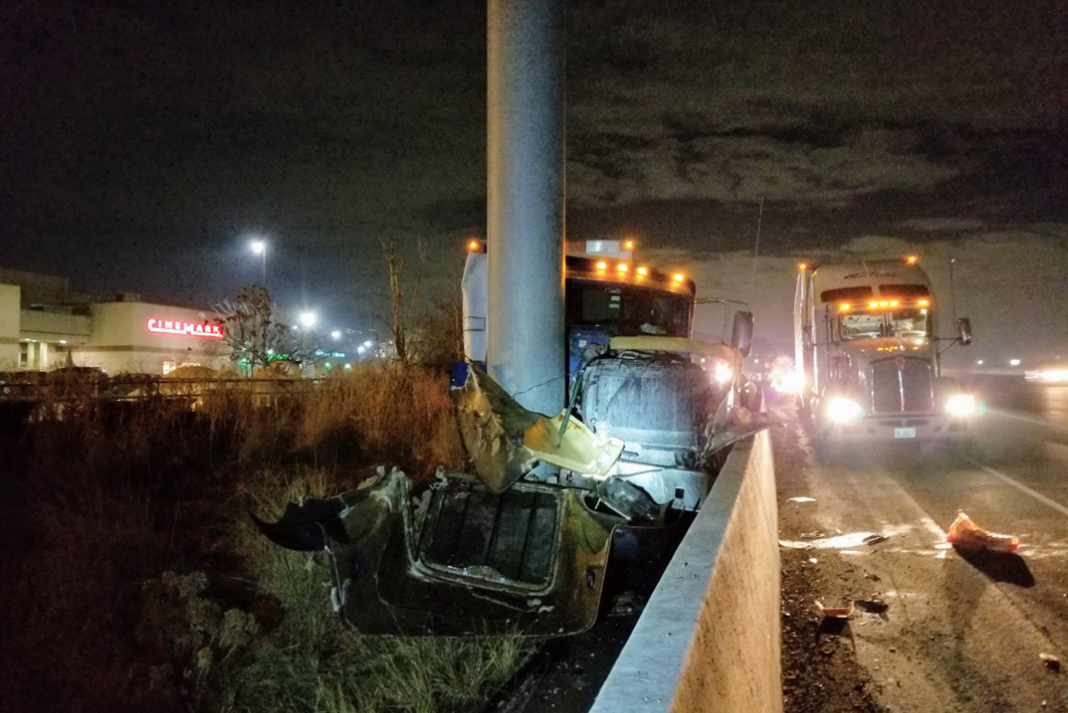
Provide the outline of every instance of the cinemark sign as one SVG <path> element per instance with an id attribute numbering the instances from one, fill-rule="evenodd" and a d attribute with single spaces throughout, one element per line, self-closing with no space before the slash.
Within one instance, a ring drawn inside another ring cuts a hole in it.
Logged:
<path id="1" fill-rule="evenodd" d="M 206 338 L 221 339 L 223 335 L 221 327 L 217 324 L 205 323 L 197 323 L 153 318 L 148 320 L 147 327 L 150 332 L 159 333 L 192 336 Z"/>

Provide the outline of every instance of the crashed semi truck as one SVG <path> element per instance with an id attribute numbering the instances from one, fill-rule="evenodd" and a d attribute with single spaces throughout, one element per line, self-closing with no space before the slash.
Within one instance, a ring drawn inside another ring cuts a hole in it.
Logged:
<path id="1" fill-rule="evenodd" d="M 949 442 L 969 439 L 977 402 L 960 381 L 941 376 L 939 343 L 971 344 L 971 327 L 966 317 L 958 320 L 955 338 L 938 339 L 936 319 L 939 307 L 928 277 L 912 255 L 902 260 L 859 261 L 800 266 L 795 298 L 794 317 L 796 364 L 804 379 L 799 396 L 799 411 L 814 433 L 818 450 L 843 455 L 852 445 L 901 442 Z"/>
<path id="2" fill-rule="evenodd" d="M 324 552 L 331 566 L 333 607 L 347 624 L 364 633 L 467 635 L 507 629 L 533 635 L 575 634 L 590 628 L 601 610 L 608 571 L 662 556 L 678 539 L 707 495 L 729 445 L 769 425 L 758 409 L 760 394 L 742 376 L 741 365 L 751 339 L 752 316 L 737 314 L 731 345 L 691 340 L 695 287 L 693 281 L 632 262 L 627 252 L 566 256 L 565 280 L 567 373 L 559 376 L 568 403 L 559 414 L 538 414 L 525 409 L 484 371 L 487 267 L 484 242 L 471 243 L 463 280 L 466 363 L 454 370 L 451 391 L 462 441 L 470 461 L 469 473 L 439 470 L 436 482 L 419 494 L 401 471 L 380 471 L 379 477 L 337 497 L 289 504 L 281 519 L 271 524 L 253 516 L 264 535 L 290 549 Z"/>

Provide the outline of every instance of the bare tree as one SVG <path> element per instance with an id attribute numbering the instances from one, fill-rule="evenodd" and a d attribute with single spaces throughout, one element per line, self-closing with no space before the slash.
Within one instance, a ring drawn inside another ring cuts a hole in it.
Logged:
<path id="1" fill-rule="evenodd" d="M 257 367 L 264 367 L 277 358 L 285 357 L 305 366 L 318 360 L 316 339 L 306 332 L 297 332 L 276 318 L 276 310 L 265 287 L 258 285 L 239 287 L 236 299 L 215 305 L 216 315 L 213 322 L 222 328 L 224 343 L 231 348 L 230 360 L 238 362 L 246 358 L 249 362 L 251 375 Z"/>
<path id="2" fill-rule="evenodd" d="M 399 361 L 406 364 L 409 359 L 407 344 L 407 333 L 406 312 L 401 280 L 402 263 L 398 255 L 394 241 L 390 240 L 389 243 L 382 241 L 389 274 L 392 311 L 391 334 L 395 351 Z"/>
<path id="3" fill-rule="evenodd" d="M 437 366 L 446 366 L 464 360 L 462 313 L 462 301 L 459 286 L 457 285 L 431 295 L 431 305 L 418 313 L 413 320 L 414 326 L 408 342 L 410 356 L 421 363 Z"/>

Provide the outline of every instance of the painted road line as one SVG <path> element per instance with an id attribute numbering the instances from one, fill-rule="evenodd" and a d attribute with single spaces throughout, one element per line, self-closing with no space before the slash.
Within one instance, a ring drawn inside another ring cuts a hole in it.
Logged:
<path id="1" fill-rule="evenodd" d="M 981 464 L 970 458 L 966 458 L 971 464 L 989 474 L 998 478 L 1044 504 L 1067 516 L 1068 516 L 1068 507 L 1058 502 L 1053 500 L 1029 487 L 1002 473 L 987 466 Z"/>

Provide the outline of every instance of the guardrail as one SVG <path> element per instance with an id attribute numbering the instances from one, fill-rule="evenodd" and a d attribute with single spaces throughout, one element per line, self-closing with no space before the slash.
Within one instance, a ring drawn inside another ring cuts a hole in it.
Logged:
<path id="1" fill-rule="evenodd" d="M 768 431 L 735 446 L 704 504 L 661 579 L 593 705 L 591 713 L 729 712 L 752 711 L 775 713 L 782 711 L 780 605 L 780 566 L 777 533 L 777 510 L 773 460 Z"/>

